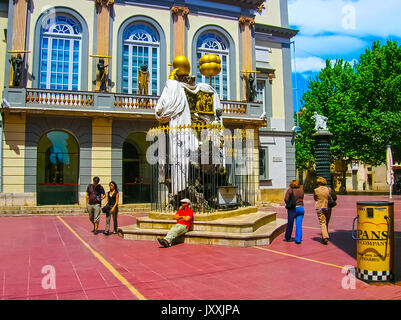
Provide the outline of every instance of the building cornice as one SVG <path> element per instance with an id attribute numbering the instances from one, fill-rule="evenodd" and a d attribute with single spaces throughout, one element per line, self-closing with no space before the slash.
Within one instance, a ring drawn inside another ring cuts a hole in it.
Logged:
<path id="1" fill-rule="evenodd" d="M 187 7 L 191 13 L 200 11 L 203 12 L 215 12 L 221 14 L 228 14 L 229 16 L 234 15 L 238 17 L 242 15 L 247 15 L 250 17 L 254 17 L 254 12 L 260 10 L 261 7 L 265 0 L 204 0 L 199 2 L 195 0 L 183 0 L 179 1 L 171 0 L 113 0 L 117 4 L 130 4 L 142 6 L 159 7 L 167 7 L 170 9 L 175 6 Z M 96 1 L 108 1 L 106 0 L 93 0 Z"/>
<path id="2" fill-rule="evenodd" d="M 255 32 L 267 34 L 269 34 L 275 37 L 291 39 L 292 38 L 298 34 L 299 30 L 286 28 L 275 26 L 257 23 L 256 22 L 254 26 L 255 28 Z"/>
<path id="3" fill-rule="evenodd" d="M 242 7 L 243 8 L 256 10 L 266 1 L 264 0 L 215 0 L 212 2 L 217 2 L 230 5 Z"/>

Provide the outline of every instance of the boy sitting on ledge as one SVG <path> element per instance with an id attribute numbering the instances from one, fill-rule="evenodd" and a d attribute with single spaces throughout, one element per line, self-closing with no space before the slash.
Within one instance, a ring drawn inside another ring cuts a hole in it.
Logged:
<path id="1" fill-rule="evenodd" d="M 158 242 L 165 248 L 170 247 L 173 241 L 178 237 L 186 233 L 190 229 L 193 218 L 193 210 L 189 208 L 190 203 L 190 199 L 182 199 L 181 202 L 182 204 L 180 208 L 177 212 L 173 217 L 173 219 L 177 220 L 176 224 L 170 229 L 165 238 L 161 239 L 162 238 L 157 238 Z"/>

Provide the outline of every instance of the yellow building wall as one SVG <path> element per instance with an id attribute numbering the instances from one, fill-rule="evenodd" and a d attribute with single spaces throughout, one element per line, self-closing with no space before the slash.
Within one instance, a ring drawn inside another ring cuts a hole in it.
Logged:
<path id="1" fill-rule="evenodd" d="M 256 13 L 255 20 L 256 23 L 266 24 L 276 26 L 281 26 L 280 1 L 281 0 L 271 0 L 263 2 L 266 8 L 261 12 L 263 13 Z"/>
<path id="2" fill-rule="evenodd" d="M 112 135 L 112 120 L 108 118 L 101 118 L 95 117 L 92 121 L 92 177 L 97 176 L 100 178 L 100 182 L 105 188 L 112 179 L 111 174 L 111 165 L 112 149 L 111 145 Z"/>
<path id="3" fill-rule="evenodd" d="M 10 65 L 8 63 L 4 64 L 7 50 L 7 40 L 3 32 L 1 32 L 0 37 L 0 62 L 1 60 L 0 67 L 0 88 L 4 88 L 5 81 L 7 85 L 9 79 L 5 80 L 4 78 L 5 68 L 9 68 Z M 0 30 L 3 30 L 8 28 L 8 22 L 7 13 L 0 12 Z"/>
<path id="4" fill-rule="evenodd" d="M 112 57 L 111 62 L 113 71 L 111 77 L 112 83 L 117 83 L 117 65 L 118 31 L 121 24 L 129 18 L 136 15 L 142 15 L 150 17 L 159 23 L 164 32 L 166 39 L 166 59 L 169 64 L 172 60 L 171 53 L 171 12 L 169 9 L 145 7 L 134 5 L 116 3 L 113 7 L 114 12 L 113 29 L 113 33 L 111 47 Z M 235 51 L 236 59 L 235 63 L 236 75 L 230 75 L 232 79 L 236 80 L 236 89 L 237 95 L 230 98 L 232 100 L 240 100 L 240 57 L 238 21 L 209 16 L 201 16 L 190 13 L 188 16 L 189 26 L 187 38 L 188 57 L 192 65 L 191 57 L 192 41 L 194 35 L 199 28 L 208 25 L 218 25 L 227 31 L 231 36 L 236 46 Z M 35 0 L 35 5 L 31 13 L 29 30 L 28 34 L 29 38 L 29 49 L 32 53 L 35 41 L 34 36 L 35 26 L 37 21 L 41 14 L 52 7 L 61 6 L 66 6 L 66 3 L 59 0 Z M 95 4 L 91 1 L 83 1 L 77 6 L 71 6 L 69 7 L 79 13 L 85 20 L 87 24 L 89 33 L 89 54 L 97 54 L 93 50 L 95 18 Z M 92 58 L 89 58 L 88 69 L 88 88 L 92 88 L 92 75 L 93 71 L 92 64 Z M 31 67 L 33 63 L 33 55 L 28 53 L 28 63 Z M 27 88 L 32 88 L 32 80 L 28 80 Z M 166 75 L 170 74 L 172 68 L 167 66 Z M 113 86 L 110 91 L 115 92 L 117 86 Z M 161 93 L 163 88 L 159 88 Z"/>
<path id="5" fill-rule="evenodd" d="M 269 55 L 269 62 L 271 66 L 275 69 L 275 78 L 273 78 L 272 87 L 272 118 L 284 119 L 285 117 L 284 89 L 283 65 L 282 50 L 281 44 L 277 43 L 270 43 L 269 45 L 271 52 Z"/>
<path id="6" fill-rule="evenodd" d="M 236 81 L 236 90 L 237 96 L 233 96 L 231 92 L 230 100 L 240 100 L 240 87 L 242 82 L 240 80 L 240 71 L 239 30 L 239 22 L 236 20 L 231 20 L 208 16 L 202 16 L 191 14 L 188 15 L 188 19 L 190 27 L 187 34 L 187 38 L 188 58 L 192 66 L 193 63 L 197 63 L 196 61 L 192 61 L 192 43 L 195 33 L 201 28 L 208 25 L 217 25 L 229 33 L 233 40 L 235 44 L 235 53 L 236 59 L 235 64 L 236 75 L 230 75 L 231 81 Z"/>
<path id="7" fill-rule="evenodd" d="M 283 65 L 282 50 L 282 46 L 280 43 L 261 41 L 256 40 L 255 46 L 268 47 L 271 51 L 269 54 L 269 63 L 275 70 L 275 77 L 272 84 L 272 103 L 273 107 L 272 114 L 272 118 L 285 119 L 284 88 Z M 269 0 L 264 3 L 266 8 L 260 13 L 256 13 L 255 19 L 255 23 L 257 23 L 280 27 L 282 26 L 281 15 L 280 0 Z"/>
<path id="8" fill-rule="evenodd" d="M 3 141 L 3 193 L 24 193 L 24 177 L 25 155 L 25 133 L 26 115 L 21 113 L 22 114 L 5 114 L 3 117 L 4 124 Z"/>
<path id="9" fill-rule="evenodd" d="M 73 1 L 71 6 L 67 5 L 70 3 L 64 1 L 56 0 L 35 0 L 31 10 L 29 31 L 30 32 L 26 35 L 30 37 L 28 42 L 29 46 L 27 50 L 33 52 L 35 40 L 34 35 L 35 28 L 37 21 L 41 14 L 52 8 L 57 7 L 68 7 L 80 14 L 85 20 L 88 28 L 89 38 L 89 45 L 88 43 L 89 54 L 95 54 L 92 52 L 93 48 L 93 40 L 95 33 L 94 34 L 95 1 L 78 1 L 80 2 Z M 91 58 L 89 58 L 88 69 L 88 85 L 89 91 L 92 87 L 92 63 Z M 28 56 L 28 64 L 30 68 L 29 72 L 32 72 L 33 59 L 33 55 L 31 52 Z M 32 80 L 28 79 L 27 87 L 30 88 L 32 87 Z"/>

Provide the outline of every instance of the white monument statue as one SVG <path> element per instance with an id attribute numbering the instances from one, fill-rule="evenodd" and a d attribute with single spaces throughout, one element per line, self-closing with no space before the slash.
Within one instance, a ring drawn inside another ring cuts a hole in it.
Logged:
<path id="1" fill-rule="evenodd" d="M 315 130 L 318 132 L 324 131 L 327 132 L 329 131 L 327 127 L 327 122 L 328 118 L 322 115 L 320 115 L 316 112 L 314 112 L 314 114 L 311 118 L 315 120 Z"/>
<path id="2" fill-rule="evenodd" d="M 169 158 L 171 166 L 171 193 L 176 196 L 180 191 L 185 190 L 188 186 L 189 173 L 190 153 L 198 149 L 200 144 L 200 141 L 191 127 L 191 113 L 185 89 L 191 93 L 196 94 L 200 91 L 212 94 L 213 100 L 214 110 L 221 109 L 221 105 L 219 95 L 213 87 L 205 83 L 198 83 L 191 85 L 177 80 L 176 74 L 184 76 L 189 75 L 189 63 L 185 57 L 179 55 L 173 63 L 173 67 L 175 62 L 180 63 L 177 68 L 173 70 L 158 101 L 155 111 L 155 116 L 158 121 L 169 124 Z M 195 117 L 201 118 L 211 124 L 215 119 L 215 115 L 204 115 L 200 116 L 195 113 Z M 166 164 L 162 162 L 161 165 Z"/>

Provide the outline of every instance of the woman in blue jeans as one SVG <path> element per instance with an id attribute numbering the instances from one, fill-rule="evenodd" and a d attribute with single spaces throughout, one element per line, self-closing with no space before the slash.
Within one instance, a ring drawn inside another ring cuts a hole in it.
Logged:
<path id="1" fill-rule="evenodd" d="M 303 200 L 304 198 L 304 192 L 298 180 L 294 180 L 290 183 L 290 187 L 287 191 L 284 199 L 286 204 L 293 193 L 296 203 L 296 207 L 292 209 L 287 209 L 288 215 L 288 220 L 285 235 L 285 241 L 291 241 L 291 238 L 294 222 L 295 219 L 296 230 L 295 235 L 295 243 L 300 244 L 302 240 L 302 225 L 304 214 L 305 213 Z"/>

